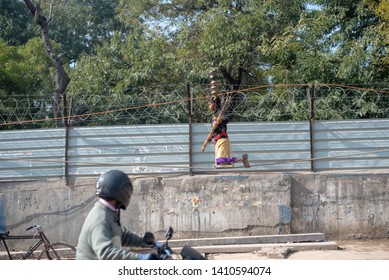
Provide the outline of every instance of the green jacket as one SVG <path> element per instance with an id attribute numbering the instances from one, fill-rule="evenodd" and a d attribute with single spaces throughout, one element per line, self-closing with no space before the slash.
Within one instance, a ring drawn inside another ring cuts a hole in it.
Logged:
<path id="1" fill-rule="evenodd" d="M 122 249 L 122 246 L 128 246 L 141 247 L 143 243 L 142 237 L 127 230 L 119 224 L 119 218 L 118 214 L 108 208 L 98 201 L 97 201 L 89 213 L 82 227 L 77 247 L 76 256 L 76 260 L 125 260 L 129 259 L 136 260 L 139 255 Z"/>

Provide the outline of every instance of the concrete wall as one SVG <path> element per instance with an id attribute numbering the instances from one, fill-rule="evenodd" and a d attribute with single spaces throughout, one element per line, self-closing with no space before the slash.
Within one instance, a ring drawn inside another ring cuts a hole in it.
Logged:
<path id="1" fill-rule="evenodd" d="M 153 231 L 161 239 L 168 227 L 172 226 L 176 232 L 173 238 L 187 238 L 300 233 L 323 232 L 328 240 L 365 237 L 372 238 L 389 238 L 389 189 L 388 174 L 333 174 L 327 173 L 285 174 L 281 173 L 255 174 L 233 174 L 171 177 L 137 177 L 133 179 L 135 191 L 128 210 L 121 213 L 122 224 L 136 232 Z M 75 245 L 84 219 L 96 200 L 94 194 L 96 177 L 74 179 L 67 187 L 62 179 L 55 180 L 28 182 L 8 182 L 0 183 L 0 194 L 1 212 L 5 217 L 7 228 L 12 234 L 26 234 L 25 229 L 32 224 L 41 224 L 51 241 L 65 241 Z M 15 242 L 10 244 L 12 248 L 26 248 L 25 243 Z"/>
<path id="2" fill-rule="evenodd" d="M 362 238 L 385 238 L 389 237 L 389 177 L 388 173 L 378 174 L 345 174 L 317 173 L 315 174 L 298 174 L 293 176 L 292 181 L 292 222 L 291 224 L 292 232 L 324 232 L 327 239 L 336 239 L 343 238 L 347 239 Z"/>

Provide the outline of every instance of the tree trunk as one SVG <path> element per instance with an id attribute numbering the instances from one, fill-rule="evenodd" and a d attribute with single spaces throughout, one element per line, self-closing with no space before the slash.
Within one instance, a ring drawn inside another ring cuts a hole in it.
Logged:
<path id="1" fill-rule="evenodd" d="M 46 53 L 47 57 L 50 59 L 54 66 L 55 70 L 54 83 L 55 81 L 55 90 L 53 98 L 53 110 L 55 121 L 57 127 L 63 127 L 67 123 L 67 119 L 62 112 L 65 112 L 64 104 L 66 104 L 66 94 L 65 92 L 70 80 L 58 56 L 54 52 L 52 48 L 49 35 L 48 20 L 42 15 L 40 13 L 39 7 L 35 7 L 30 0 L 24 0 L 27 7 L 30 11 L 33 16 L 36 23 L 41 28 L 44 46 Z"/>

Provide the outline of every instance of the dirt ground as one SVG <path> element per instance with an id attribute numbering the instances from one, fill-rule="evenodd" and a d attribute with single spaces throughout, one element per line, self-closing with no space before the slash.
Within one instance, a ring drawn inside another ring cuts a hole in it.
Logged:
<path id="1" fill-rule="evenodd" d="M 274 259 L 297 260 L 389 260 L 389 238 L 385 239 L 363 240 L 345 240 L 335 241 L 338 247 L 336 250 L 319 250 L 297 251 L 295 252 L 289 251 L 285 248 L 278 248 L 268 249 L 261 251 L 256 251 L 248 253 L 220 254 L 207 255 L 207 259 L 222 260 L 269 260 Z M 4 252 L 0 252 L 0 259 L 9 259 Z"/>
<path id="2" fill-rule="evenodd" d="M 363 240 L 347 240 L 335 241 L 338 246 L 338 250 L 314 250 L 308 251 L 286 252 L 284 248 L 282 254 L 274 254 L 274 252 L 261 252 L 226 254 L 216 254 L 208 257 L 211 259 L 220 260 L 254 260 L 259 259 L 263 260 L 274 259 L 308 260 L 389 260 L 389 238 L 387 239 Z"/>

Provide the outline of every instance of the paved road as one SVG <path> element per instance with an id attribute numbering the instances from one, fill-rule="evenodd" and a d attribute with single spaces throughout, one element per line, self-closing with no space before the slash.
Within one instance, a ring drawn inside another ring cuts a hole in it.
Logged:
<path id="1" fill-rule="evenodd" d="M 282 256 L 281 252 L 268 251 L 266 252 L 241 253 L 233 254 L 216 254 L 209 257 L 218 260 L 230 259 L 241 260 L 251 260 L 260 259 L 264 260 L 269 259 L 280 259 L 282 258 L 294 260 L 389 260 L 389 237 L 388 239 L 368 240 L 359 240 L 335 241 L 338 245 L 338 250 L 316 250 L 306 251 L 290 252 Z"/>
<path id="2" fill-rule="evenodd" d="M 389 238 L 388 239 L 362 240 L 335 241 L 338 246 L 338 250 L 315 250 L 291 252 L 287 252 L 283 249 L 278 248 L 273 250 L 269 249 L 265 251 L 259 251 L 250 253 L 220 254 L 208 255 L 209 259 L 222 260 L 267 260 L 271 259 L 312 260 L 389 260 Z M 7 259 L 5 252 L 0 252 L 0 259 Z"/>

